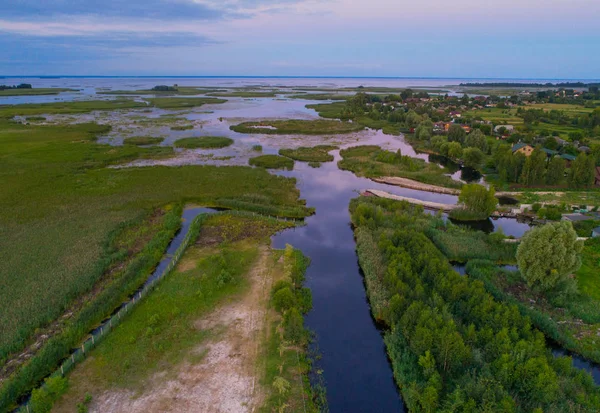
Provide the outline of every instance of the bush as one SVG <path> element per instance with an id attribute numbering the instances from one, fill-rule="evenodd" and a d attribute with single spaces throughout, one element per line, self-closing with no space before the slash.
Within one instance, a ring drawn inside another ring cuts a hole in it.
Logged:
<path id="1" fill-rule="evenodd" d="M 303 317 L 298 309 L 294 307 L 289 310 L 285 313 L 284 319 L 284 323 L 285 337 L 292 342 L 298 344 L 304 339 L 305 333 L 303 321 Z"/>
<path id="2" fill-rule="evenodd" d="M 283 313 L 296 305 L 296 298 L 293 293 L 289 287 L 282 288 L 273 295 L 273 303 L 274 307 L 278 312 Z"/>

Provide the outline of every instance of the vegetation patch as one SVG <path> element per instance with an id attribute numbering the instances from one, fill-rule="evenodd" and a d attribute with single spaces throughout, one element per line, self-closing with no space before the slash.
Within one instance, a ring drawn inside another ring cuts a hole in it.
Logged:
<path id="1" fill-rule="evenodd" d="M 179 109 L 197 107 L 202 106 L 206 104 L 222 104 L 228 101 L 224 99 L 210 98 L 170 98 L 150 98 L 146 100 L 153 106 L 162 109 Z"/>
<path id="2" fill-rule="evenodd" d="M 522 315 L 518 307 L 495 299 L 484 287 L 482 283 L 454 272 L 447 259 L 424 233 L 433 218 L 425 216 L 421 207 L 385 199 L 361 197 L 352 201 L 350 209 L 355 230 L 359 260 L 367 281 L 367 289 L 375 316 L 391 327 L 385 334 L 386 346 L 403 399 L 409 411 L 441 411 L 451 404 L 456 409 L 525 412 L 537 411 L 596 410 L 600 408 L 600 391 L 589 374 L 575 368 L 570 358 L 553 356 L 541 333 L 532 324 L 530 318 Z"/>
<path id="3" fill-rule="evenodd" d="M 252 98 L 265 98 L 276 97 L 276 93 L 274 92 L 247 91 L 235 91 L 231 92 L 217 92 L 207 93 L 207 96 L 224 97 L 231 97 Z"/>
<path id="4" fill-rule="evenodd" d="M 448 172 L 434 164 L 429 164 L 422 160 L 402 155 L 399 150 L 397 153 L 383 150 L 377 146 L 357 146 L 341 150 L 340 153 L 343 159 L 338 162 L 338 168 L 351 171 L 358 176 L 363 176 L 369 178 L 375 178 L 389 176 L 398 176 L 429 184 L 442 186 L 452 188 L 460 188 L 463 184 L 455 181 L 443 174 Z"/>
<path id="5" fill-rule="evenodd" d="M 280 149 L 279 154 L 297 161 L 308 162 L 330 162 L 334 160 L 334 157 L 327 152 L 331 151 L 339 148 L 337 146 L 327 145 L 319 145 L 314 147 L 301 147 L 294 149 Z"/>
<path id="6" fill-rule="evenodd" d="M 194 149 L 199 148 L 204 149 L 208 149 L 223 148 L 232 145 L 234 141 L 232 139 L 224 137 L 207 136 L 203 137 L 197 137 L 183 138 L 178 140 L 174 142 L 174 146 L 179 148 Z"/>
<path id="7" fill-rule="evenodd" d="M 300 134 L 309 135 L 332 134 L 342 134 L 354 132 L 364 129 L 363 126 L 347 122 L 324 120 L 272 120 L 274 121 L 245 122 L 237 125 L 233 125 L 229 128 L 238 133 L 283 134 Z"/>
<path id="8" fill-rule="evenodd" d="M 181 131 L 194 129 L 194 125 L 182 125 L 180 126 L 173 126 L 169 129 L 176 131 Z"/>
<path id="9" fill-rule="evenodd" d="M 142 148 L 134 145 L 114 146 L 97 144 L 94 139 L 98 133 L 106 133 L 106 127 L 90 124 L 59 126 L 24 125 L 0 120 L 0 176 L 3 186 L 0 197 L 0 276 L 5 287 L 0 292 L 4 312 L 0 322 L 0 360 L 4 362 L 22 352 L 31 342 L 35 330 L 46 327 L 72 307 L 77 298 L 89 292 L 110 274 L 108 270 L 122 258 L 113 257 L 107 244 L 120 225 L 139 219 L 168 204 L 192 201 L 205 205 L 226 206 L 283 216 L 304 217 L 312 212 L 297 200 L 299 195 L 294 179 L 272 175 L 261 169 L 241 167 L 187 166 L 176 168 L 160 167 L 115 169 L 106 167 L 143 158 L 153 158 L 173 153 L 171 147 Z M 59 360 L 67 355 L 71 347 L 88 329 L 81 329 L 57 350 L 32 358 L 28 363 L 28 370 L 16 377 L 14 388 L 5 381 L 0 392 L 0 410 L 7 409 L 15 399 L 55 368 Z M 145 265 L 131 268 L 134 278 L 147 273 Z M 115 307 L 94 313 L 92 319 L 100 320 L 112 311 Z M 117 300 L 122 290 L 113 296 Z"/>
<path id="10" fill-rule="evenodd" d="M 268 169 L 283 169 L 292 170 L 294 166 L 294 162 L 293 160 L 283 156 L 273 155 L 261 155 L 261 156 L 250 158 L 249 163 L 250 165 Z"/>
<path id="11" fill-rule="evenodd" d="M 123 143 L 129 145 L 136 145 L 140 146 L 151 145 L 156 145 L 162 143 L 165 139 L 161 137 L 153 137 L 135 136 L 137 137 L 133 137 L 125 138 L 123 142 Z"/>
<path id="12" fill-rule="evenodd" d="M 75 89 L 63 88 L 15 88 L 11 89 L 0 89 L 0 96 L 26 96 L 57 95 L 64 92 L 75 92 L 79 91 Z"/>

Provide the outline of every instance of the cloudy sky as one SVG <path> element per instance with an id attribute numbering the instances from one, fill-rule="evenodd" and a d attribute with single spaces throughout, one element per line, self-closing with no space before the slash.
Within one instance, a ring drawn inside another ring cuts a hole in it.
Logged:
<path id="1" fill-rule="evenodd" d="M 0 0 L 0 75 L 193 75 L 368 76 L 562 78 L 600 79 L 600 0 L 331 0 Z"/>

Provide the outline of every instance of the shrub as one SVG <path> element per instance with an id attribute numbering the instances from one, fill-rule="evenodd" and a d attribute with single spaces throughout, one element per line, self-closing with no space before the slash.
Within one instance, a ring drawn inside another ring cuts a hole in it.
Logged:
<path id="1" fill-rule="evenodd" d="M 174 146 L 180 148 L 193 149 L 197 148 L 204 149 L 208 149 L 223 148 L 232 145 L 234 141 L 232 139 L 224 137 L 205 136 L 203 137 L 197 137 L 183 138 L 175 141 Z"/>
<path id="2" fill-rule="evenodd" d="M 268 169 L 283 169 L 292 170 L 295 162 L 291 159 L 282 156 L 274 155 L 262 155 L 250 159 L 249 164 L 253 166 L 262 167 Z"/>
<path id="3" fill-rule="evenodd" d="M 283 313 L 288 310 L 295 306 L 296 302 L 296 298 L 293 293 L 289 287 L 284 287 L 277 291 L 273 296 L 273 304 L 275 308 L 278 312 Z"/>
<path id="4" fill-rule="evenodd" d="M 300 312 L 297 308 L 293 307 L 285 313 L 284 319 L 284 323 L 285 337 L 289 340 L 294 343 L 299 343 L 303 340 L 305 333 L 303 321 L 303 318 Z"/>

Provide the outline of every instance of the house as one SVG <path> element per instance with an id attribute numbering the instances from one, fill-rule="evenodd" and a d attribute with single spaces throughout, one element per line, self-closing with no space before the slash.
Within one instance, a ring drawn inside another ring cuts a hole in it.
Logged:
<path id="1" fill-rule="evenodd" d="M 569 143 L 568 142 L 556 136 L 554 138 L 559 146 L 565 146 Z"/>
<path id="2" fill-rule="evenodd" d="M 542 152 L 543 151 L 547 154 L 548 158 L 554 157 L 555 156 L 559 154 L 559 152 L 558 151 L 546 148 L 542 148 Z"/>
<path id="3" fill-rule="evenodd" d="M 592 238 L 600 237 L 600 227 L 597 227 L 592 230 Z"/>
<path id="4" fill-rule="evenodd" d="M 460 125 L 463 130 L 468 134 L 471 132 L 471 127 L 467 125 Z"/>
<path id="5" fill-rule="evenodd" d="M 460 118 L 462 116 L 460 112 L 454 111 L 453 111 L 449 113 L 449 116 L 453 118 Z"/>
<path id="6" fill-rule="evenodd" d="M 528 157 L 531 155 L 534 149 L 532 146 L 524 143 L 518 143 L 514 145 L 513 145 L 512 149 L 513 155 L 517 153 L 520 153 Z"/>
<path id="7" fill-rule="evenodd" d="M 494 130 L 495 133 L 499 133 L 499 131 L 501 128 L 505 128 L 507 132 L 512 133 L 514 132 L 514 126 L 512 125 L 499 125 L 495 127 Z"/>
<path id="8" fill-rule="evenodd" d="M 593 217 L 581 214 L 582 213 L 575 213 L 573 214 L 565 214 L 562 216 L 562 220 L 567 221 L 573 222 L 590 220 L 594 218 Z"/>
<path id="9" fill-rule="evenodd" d="M 571 163 L 576 159 L 576 156 L 568 154 L 564 153 L 566 154 L 561 154 L 560 157 L 566 161 L 566 167 L 569 168 L 571 167 Z"/>
<path id="10" fill-rule="evenodd" d="M 583 146 L 579 146 L 578 149 L 580 152 L 589 153 L 591 152 L 591 148 L 581 145 Z"/>

